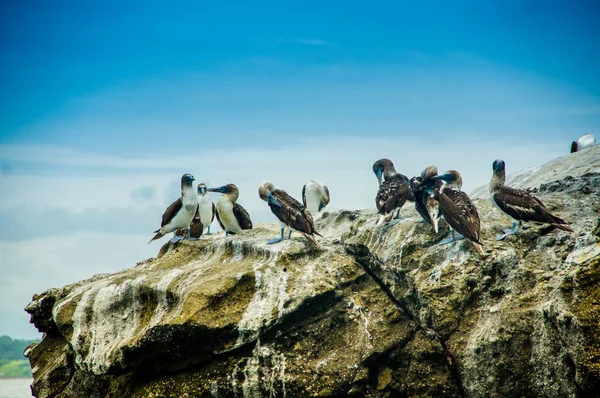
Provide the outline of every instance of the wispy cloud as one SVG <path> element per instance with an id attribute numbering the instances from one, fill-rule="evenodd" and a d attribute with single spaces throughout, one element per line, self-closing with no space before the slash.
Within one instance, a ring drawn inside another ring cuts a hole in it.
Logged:
<path id="1" fill-rule="evenodd" d="M 276 44 L 290 43 L 308 46 L 326 47 L 335 48 L 339 48 L 339 45 L 335 43 L 323 39 L 317 38 L 308 38 L 296 37 L 298 38 L 280 39 L 276 40 Z"/>

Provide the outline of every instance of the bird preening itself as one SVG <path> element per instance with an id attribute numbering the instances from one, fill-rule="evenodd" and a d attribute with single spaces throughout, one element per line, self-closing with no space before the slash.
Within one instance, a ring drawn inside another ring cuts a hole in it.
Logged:
<path id="1" fill-rule="evenodd" d="M 380 159 L 373 164 L 373 171 L 377 178 L 380 185 L 375 200 L 377 209 L 380 215 L 377 225 L 391 221 L 395 212 L 398 219 L 400 210 L 407 200 L 411 201 L 415 200 L 408 184 L 409 180 L 405 175 L 401 174 L 396 171 L 392 162 L 388 159 Z M 382 176 L 385 181 L 382 182 Z"/>
<path id="2" fill-rule="evenodd" d="M 328 187 L 315 180 L 311 180 L 311 181 L 303 186 L 302 193 L 303 204 L 313 216 L 316 214 L 328 205 L 330 198 Z"/>
<path id="3" fill-rule="evenodd" d="M 446 244 L 461 238 L 466 237 L 472 244 L 479 254 L 484 254 L 481 239 L 480 219 L 476 208 L 467 194 L 460 190 L 462 187 L 462 177 L 456 170 L 450 170 L 440 176 L 436 177 L 434 189 L 434 197 L 439 201 L 439 211 L 451 228 L 451 238 L 444 240 L 440 244 Z M 455 231 L 462 235 L 456 238 Z"/>
<path id="4" fill-rule="evenodd" d="M 503 234 L 497 236 L 497 240 L 501 240 L 509 235 L 518 233 L 522 225 L 522 221 L 530 221 L 550 224 L 559 229 L 570 232 L 574 232 L 564 220 L 552 214 L 538 198 L 522 190 L 509 187 L 505 185 L 505 161 L 496 159 L 493 163 L 493 174 L 489 185 L 492 201 L 499 209 L 514 219 L 511 230 L 503 230 Z M 518 228 L 514 228 L 518 220 Z"/>
<path id="5" fill-rule="evenodd" d="M 585 134 L 579 138 L 575 141 L 572 142 L 571 147 L 571 153 L 573 153 L 594 145 L 595 145 L 596 140 L 593 134 Z"/>
<path id="6" fill-rule="evenodd" d="M 193 188 L 194 177 L 190 174 L 184 174 L 181 178 L 181 197 L 172 203 L 165 211 L 162 216 L 161 226 L 158 230 L 154 231 L 156 234 L 148 243 L 160 238 L 169 232 L 173 232 L 173 244 L 182 239 L 176 232 L 178 228 L 183 228 L 187 230 L 187 234 L 186 239 L 194 239 L 190 233 L 190 226 L 198 207 L 198 198 L 196 193 Z"/>
<path id="7" fill-rule="evenodd" d="M 259 186 L 259 197 L 266 202 L 267 202 L 272 212 L 281 221 L 281 237 L 269 240 L 266 244 L 271 244 L 279 242 L 284 239 L 284 227 L 287 226 L 291 228 L 287 239 L 290 238 L 292 230 L 296 230 L 304 235 L 310 243 L 318 247 L 319 245 L 313 235 L 322 236 L 315 230 L 313 218 L 310 212 L 306 209 L 304 205 L 292 197 L 283 190 L 276 187 L 273 183 L 267 181 Z"/>
<path id="8" fill-rule="evenodd" d="M 433 177 L 437 176 L 438 170 L 436 166 L 429 166 L 422 171 L 421 175 L 410 179 L 409 184 L 415 200 L 415 208 L 422 217 L 424 221 L 432 225 L 434 232 L 438 234 L 439 216 L 439 206 L 438 199 L 433 196 L 433 191 L 436 181 Z"/>
<path id="9" fill-rule="evenodd" d="M 218 223 L 225 232 L 226 236 L 239 233 L 241 230 L 252 229 L 252 223 L 248 212 L 236 201 L 239 197 L 239 190 L 235 184 L 228 184 L 217 188 L 208 188 L 207 191 L 212 192 L 218 192 L 223 194 L 217 199 L 216 208 L 216 215 Z"/>

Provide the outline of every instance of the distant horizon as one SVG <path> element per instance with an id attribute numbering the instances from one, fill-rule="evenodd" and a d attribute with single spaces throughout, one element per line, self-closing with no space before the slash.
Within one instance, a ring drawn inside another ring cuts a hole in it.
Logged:
<path id="1" fill-rule="evenodd" d="M 400 172 L 414 176 L 430 164 L 461 171 L 467 193 L 489 181 L 493 159 L 503 158 L 510 174 L 569 153 L 571 142 L 589 132 L 600 138 L 600 55 L 598 51 L 600 3 L 585 1 L 563 2 L 524 0 L 493 3 L 474 0 L 441 2 L 301 3 L 258 2 L 200 3 L 133 2 L 75 3 L 60 1 L 52 3 L 7 3 L 1 17 L 5 30 L 0 51 L 2 93 L 0 111 L 0 221 L 9 227 L 0 231 L 0 332 L 17 337 L 38 335 L 23 310 L 34 294 L 104 272 L 115 272 L 157 252 L 159 243 L 146 245 L 166 206 L 179 195 L 179 178 L 184 172 L 194 173 L 197 182 L 218 185 L 235 182 L 240 189 L 240 200 L 255 222 L 275 220 L 257 194 L 257 185 L 268 179 L 299 199 L 303 184 L 314 178 L 329 186 L 332 198 L 329 209 L 373 207 L 377 182 L 370 167 L 378 158 L 391 158 Z"/>

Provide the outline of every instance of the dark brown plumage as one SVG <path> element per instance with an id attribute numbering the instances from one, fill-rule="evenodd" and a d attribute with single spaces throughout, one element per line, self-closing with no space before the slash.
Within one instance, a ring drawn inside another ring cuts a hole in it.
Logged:
<path id="1" fill-rule="evenodd" d="M 439 204 L 437 199 L 430 195 L 432 189 L 436 181 L 431 178 L 437 176 L 437 166 L 430 166 L 422 171 L 421 176 L 411 178 L 409 183 L 415 202 L 415 208 L 425 221 L 433 227 L 435 233 L 438 233 L 439 211 Z"/>
<path id="2" fill-rule="evenodd" d="M 455 189 L 444 187 L 442 181 L 437 181 L 434 191 L 434 196 L 438 199 L 440 213 L 452 228 L 470 240 L 474 247 L 480 254 L 484 254 L 482 243 L 480 239 L 480 219 L 476 208 L 469 197 L 465 192 Z"/>
<path id="3" fill-rule="evenodd" d="M 493 175 L 490 184 L 490 188 L 493 202 L 505 213 L 515 220 L 522 221 L 530 221 L 550 224 L 559 229 L 570 232 L 574 232 L 564 220 L 552 214 L 538 198 L 524 191 L 506 186 L 504 185 L 505 181 L 505 163 L 501 160 L 496 160 L 493 164 Z"/>
<path id="4" fill-rule="evenodd" d="M 283 223 L 289 227 L 301 233 L 315 246 L 319 246 L 318 242 L 315 240 L 314 235 L 321 236 L 316 230 L 314 226 L 314 222 L 312 216 L 302 203 L 291 197 L 288 193 L 281 189 L 276 188 L 271 182 L 265 182 L 259 188 L 259 196 L 268 203 L 271 210 L 276 217 Z"/>
<path id="5" fill-rule="evenodd" d="M 414 197 L 408 184 L 400 174 L 395 174 L 384 181 L 379 188 L 375 200 L 377 210 L 381 216 L 378 222 L 378 224 L 391 221 L 397 209 L 398 213 L 400 209 L 408 199 L 414 201 Z"/>

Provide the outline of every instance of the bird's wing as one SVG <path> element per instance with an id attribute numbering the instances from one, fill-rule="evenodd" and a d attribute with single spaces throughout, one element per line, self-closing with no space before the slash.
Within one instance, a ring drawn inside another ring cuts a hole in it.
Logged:
<path id="1" fill-rule="evenodd" d="M 319 211 L 320 210 L 327 206 L 330 201 L 330 194 L 327 186 L 323 185 L 324 191 L 321 198 L 321 202 L 319 207 Z"/>
<path id="2" fill-rule="evenodd" d="M 217 212 L 216 213 L 216 208 L 215 204 L 211 202 L 212 204 L 212 213 L 211 224 L 214 220 L 215 216 Z"/>
<path id="3" fill-rule="evenodd" d="M 307 211 L 303 205 L 284 191 L 279 189 L 272 192 L 273 196 L 283 205 L 281 207 L 271 206 L 272 211 L 282 222 L 295 230 L 309 234 L 315 233 L 313 218 L 309 211 Z"/>
<path id="4" fill-rule="evenodd" d="M 457 231 L 462 234 L 470 240 L 480 244 L 480 219 L 476 208 L 466 193 L 458 190 L 446 189 L 439 196 L 439 205 L 440 211 L 448 223 Z"/>
<path id="5" fill-rule="evenodd" d="M 306 205 L 306 185 L 307 184 L 303 185 L 302 194 L 302 201 L 305 207 L 306 207 L 307 203 Z"/>
<path id="6" fill-rule="evenodd" d="M 233 213 L 237 220 L 239 225 L 240 225 L 241 229 L 252 229 L 252 223 L 250 217 L 248 213 L 242 206 L 237 203 L 233 203 Z"/>
<path id="7" fill-rule="evenodd" d="M 218 223 L 223 231 L 225 231 L 225 228 L 220 218 L 219 212 L 218 209 L 215 208 L 215 212 Z"/>
<path id="8" fill-rule="evenodd" d="M 161 228 L 166 225 L 172 220 L 182 207 L 182 198 L 180 197 L 169 206 L 167 208 L 163 214 L 161 224 Z"/>

